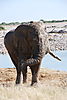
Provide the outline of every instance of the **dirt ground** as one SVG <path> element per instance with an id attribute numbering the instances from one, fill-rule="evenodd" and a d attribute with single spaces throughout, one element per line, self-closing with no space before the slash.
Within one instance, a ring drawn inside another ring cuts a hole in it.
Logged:
<path id="1" fill-rule="evenodd" d="M 62 88 L 67 87 L 67 72 L 60 71 L 56 71 L 43 68 L 42 67 L 39 71 L 38 78 L 38 85 L 40 83 L 45 85 L 46 86 L 50 85 L 48 86 L 53 86 L 64 87 Z M 0 85 L 7 86 L 9 86 L 14 82 L 15 85 L 16 73 L 16 69 L 14 68 L 0 68 Z M 29 84 L 30 86 L 31 80 L 31 72 L 29 68 L 28 67 L 28 71 L 27 84 Z M 20 81 L 22 82 L 22 80 Z M 20 83 L 22 84 L 24 83 Z"/>

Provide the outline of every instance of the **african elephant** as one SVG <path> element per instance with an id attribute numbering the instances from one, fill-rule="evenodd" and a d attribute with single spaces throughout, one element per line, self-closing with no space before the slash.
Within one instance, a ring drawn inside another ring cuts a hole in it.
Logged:
<path id="1" fill-rule="evenodd" d="M 48 53 L 54 57 L 55 58 L 61 61 L 61 59 L 60 59 L 53 54 L 50 50 L 49 44 L 48 35 L 45 31 L 44 24 L 41 22 L 32 22 L 30 23 L 26 23 L 19 25 L 16 29 L 9 31 L 6 35 L 4 39 L 4 43 L 7 50 L 16 68 L 17 74 L 16 80 L 16 84 L 19 84 L 21 79 L 21 71 L 23 75 L 23 83 L 25 83 L 27 78 L 27 66 L 29 66 L 31 70 L 32 74 L 32 80 L 31 85 L 33 85 L 36 81 L 37 83 L 37 79 L 39 67 L 42 59 L 44 55 Z"/>

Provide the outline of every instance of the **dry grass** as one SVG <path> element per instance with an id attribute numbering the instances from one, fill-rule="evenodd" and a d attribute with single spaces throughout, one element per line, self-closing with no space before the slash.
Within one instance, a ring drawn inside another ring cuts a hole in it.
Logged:
<path id="1" fill-rule="evenodd" d="M 0 86 L 0 100 L 67 100 L 67 88 L 63 88 L 54 86 L 46 86 L 43 84 L 38 84 L 38 86 L 34 86 L 32 87 L 27 85 L 13 86 L 13 85 L 9 87 L 6 87 Z"/>
<path id="2" fill-rule="evenodd" d="M 61 100 L 59 99 L 63 100 L 67 100 L 67 72 L 57 71 L 50 70 L 46 69 L 42 69 L 42 67 L 39 72 L 39 80 L 38 84 L 35 84 L 35 85 L 31 87 L 30 85 L 31 81 L 31 74 L 29 69 L 28 72 L 28 78 L 27 82 L 28 81 L 27 83 L 23 85 L 22 82 L 20 85 L 16 86 L 15 85 L 16 70 L 13 68 L 1 68 L 0 71 L 0 100 Z"/>

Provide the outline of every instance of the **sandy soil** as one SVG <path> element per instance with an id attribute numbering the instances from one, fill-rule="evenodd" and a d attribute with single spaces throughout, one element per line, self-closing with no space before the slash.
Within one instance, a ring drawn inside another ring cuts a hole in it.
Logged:
<path id="1" fill-rule="evenodd" d="M 64 87 L 62 88 L 67 87 L 67 72 L 60 71 L 56 71 L 47 69 L 41 68 L 39 72 L 38 79 L 38 85 L 40 83 L 45 85 L 46 86 L 53 86 Z M 14 68 L 0 68 L 0 85 L 9 86 L 13 83 L 15 84 L 16 73 L 16 69 Z M 29 68 L 28 67 L 28 71 L 27 84 L 29 84 L 30 86 L 31 80 L 31 72 Z"/>

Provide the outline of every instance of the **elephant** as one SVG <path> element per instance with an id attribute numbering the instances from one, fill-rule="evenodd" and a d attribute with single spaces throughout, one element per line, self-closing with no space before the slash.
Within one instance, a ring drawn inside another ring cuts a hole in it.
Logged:
<path id="1" fill-rule="evenodd" d="M 42 22 L 35 22 L 31 21 L 33 22 L 29 22 L 21 24 L 16 28 L 14 30 L 10 30 L 5 36 L 4 39 L 4 43 L 7 50 L 16 68 L 17 73 L 16 80 L 16 84 L 20 84 L 21 80 L 21 72 L 23 76 L 23 83 L 26 83 L 27 77 L 27 66 L 29 66 L 31 70 L 32 76 L 32 78 L 31 85 L 35 84 L 33 83 L 37 83 L 38 72 L 40 67 L 40 66 L 43 56 L 47 54 L 48 53 L 52 56 L 60 61 L 61 61 L 61 59 L 53 54 L 50 50 L 49 40 L 48 39 L 48 35 L 45 30 L 44 25 Z"/>

